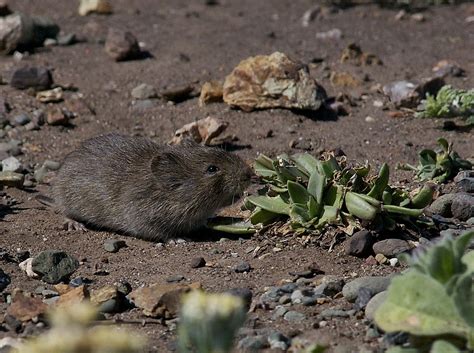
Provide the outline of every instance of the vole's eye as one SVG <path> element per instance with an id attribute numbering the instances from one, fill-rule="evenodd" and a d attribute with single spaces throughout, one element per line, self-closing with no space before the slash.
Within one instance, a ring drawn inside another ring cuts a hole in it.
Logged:
<path id="1" fill-rule="evenodd" d="M 217 166 L 213 165 L 209 165 L 206 171 L 209 174 L 214 174 L 219 171 L 219 168 Z"/>

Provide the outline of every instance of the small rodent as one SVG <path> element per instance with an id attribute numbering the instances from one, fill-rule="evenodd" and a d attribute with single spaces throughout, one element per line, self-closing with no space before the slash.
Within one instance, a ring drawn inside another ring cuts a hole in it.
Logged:
<path id="1" fill-rule="evenodd" d="M 207 219 L 223 206 L 229 205 L 240 196 L 250 183 L 253 173 L 249 166 L 238 156 L 220 149 L 202 146 L 192 142 L 181 146 L 159 145 L 145 138 L 129 137 L 117 134 L 106 134 L 84 141 L 79 148 L 66 157 L 58 173 L 53 188 L 55 204 L 64 215 L 70 219 L 102 229 L 117 231 L 143 239 L 152 241 L 163 240 L 170 237 L 184 235 L 204 225 Z"/>

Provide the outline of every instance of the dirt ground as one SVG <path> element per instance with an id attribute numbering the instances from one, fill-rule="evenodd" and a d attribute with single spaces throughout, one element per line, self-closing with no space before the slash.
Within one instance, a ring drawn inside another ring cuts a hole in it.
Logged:
<path id="1" fill-rule="evenodd" d="M 300 138 L 313 142 L 314 152 L 339 147 L 352 159 L 380 165 L 384 161 L 394 167 L 397 162 L 415 163 L 419 149 L 435 146 L 436 139 L 442 136 L 455 143 L 455 149 L 464 157 L 474 158 L 474 138 L 471 131 L 444 131 L 440 120 L 420 120 L 412 117 L 394 118 L 388 115 L 388 110 L 394 110 L 374 85 L 405 79 L 417 81 L 430 76 L 433 65 L 443 59 L 455 60 L 467 73 L 465 77 L 446 79 L 458 88 L 474 88 L 474 23 L 466 23 L 464 19 L 474 11 L 470 5 L 431 8 L 423 13 L 426 21 L 396 20 L 397 10 L 368 5 L 343 9 L 316 18 L 306 27 L 301 26 L 301 16 L 316 2 L 283 0 L 265 1 L 243 0 L 239 1 L 221 0 L 214 6 L 206 5 L 206 1 L 115 0 L 113 15 L 79 17 L 76 1 L 18 0 L 10 6 L 15 10 L 52 17 L 64 32 L 85 35 L 89 41 L 70 46 L 42 49 L 18 62 L 11 57 L 0 57 L 0 69 L 4 76 L 20 65 L 43 65 L 52 68 L 55 82 L 75 86 L 96 114 L 77 116 L 70 128 L 43 125 L 39 131 L 18 131 L 16 138 L 22 140 L 26 152 L 18 158 L 25 164 L 41 163 L 47 159 L 59 161 L 84 139 L 104 132 L 117 131 L 128 134 L 147 136 L 164 143 L 184 124 L 209 116 L 218 117 L 229 123 L 228 131 L 239 137 L 237 153 L 250 161 L 261 152 L 271 156 L 284 152 L 295 153 L 289 143 Z M 205 234 L 205 241 L 193 241 L 159 247 L 152 243 L 104 232 L 67 232 L 61 228 L 62 217 L 50 209 L 39 206 L 32 198 L 38 192 L 48 195 L 51 186 L 42 184 L 30 192 L 8 188 L 5 193 L 19 202 L 13 211 L 0 218 L 0 247 L 14 253 L 18 248 L 34 254 L 47 249 L 61 249 L 83 261 L 76 275 L 91 278 L 93 288 L 125 279 L 135 288 L 141 285 L 164 282 L 170 276 L 183 275 L 188 283 L 199 282 L 209 291 L 222 291 L 237 287 L 249 287 L 256 298 L 268 287 L 290 277 L 289 272 L 298 271 L 315 261 L 325 273 L 348 279 L 363 275 L 396 272 L 389 266 L 369 266 L 361 259 L 346 256 L 339 244 L 332 253 L 312 243 L 304 244 L 294 237 L 278 253 L 271 250 L 282 240 L 277 236 L 262 236 L 223 241 Z M 141 82 L 151 84 L 158 90 L 194 83 L 198 86 L 211 79 L 223 79 L 242 59 L 259 54 L 269 54 L 279 50 L 310 65 L 311 73 L 325 88 L 331 97 L 347 92 L 355 106 L 344 103 L 349 115 L 326 119 L 316 113 L 309 116 L 286 110 L 272 109 L 248 113 L 232 109 L 222 102 L 199 108 L 196 98 L 173 105 L 161 100 L 154 100 L 154 106 L 145 110 L 134 109 L 130 91 Z M 276 328 L 287 335 L 297 335 L 330 345 L 334 353 L 339 346 L 352 347 L 355 353 L 362 346 L 375 350 L 379 345 L 378 339 L 366 338 L 367 321 L 356 318 L 330 320 L 326 328 L 314 328 L 312 317 L 325 308 L 349 304 L 336 298 L 332 303 L 300 309 L 309 316 L 302 324 L 290 324 L 282 320 L 272 320 L 270 311 L 258 310 L 251 315 L 256 326 Z M 133 32 L 151 54 L 152 58 L 116 63 L 104 53 L 103 40 L 108 26 L 124 28 Z M 149 352 L 166 352 L 174 349 L 174 334 L 169 328 L 159 325 L 136 326 L 136 330 L 147 337 Z M 5 85 L 0 87 L 1 94 L 12 107 L 10 118 L 21 112 L 30 112 L 41 106 L 32 96 Z M 366 52 L 374 53 L 383 61 L 383 65 L 357 66 L 339 61 L 343 49 L 351 42 L 357 43 Z M 13 277 L 9 289 L 16 287 L 33 291 L 41 282 L 26 277 L 14 263 L 1 263 L 2 269 Z M 361 85 L 350 90 L 332 86 L 328 77 L 331 71 L 346 71 L 361 79 Z M 101 244 L 108 238 L 124 239 L 127 247 L 114 254 L 105 253 Z M 316 33 L 338 28 L 344 33 L 341 39 L 317 40 Z M 202 255 L 211 266 L 195 269 L 189 267 L 189 260 Z M 254 268 L 248 273 L 235 273 L 231 268 L 244 259 Z M 110 273 L 105 276 L 93 275 L 98 262 Z M 409 178 L 409 174 L 394 171 L 391 182 Z M 257 257 L 245 250 L 258 246 L 265 248 Z M 125 318 L 141 317 L 135 310 L 121 315 Z M 384 101 L 384 109 L 373 105 L 376 100 Z M 0 336 L 12 334 L 1 331 Z"/>

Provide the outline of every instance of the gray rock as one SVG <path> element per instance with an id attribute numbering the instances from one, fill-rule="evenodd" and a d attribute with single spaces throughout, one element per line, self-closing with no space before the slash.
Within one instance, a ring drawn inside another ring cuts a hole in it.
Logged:
<path id="1" fill-rule="evenodd" d="M 401 239 L 397 239 L 387 239 L 376 242 L 373 246 L 374 253 L 379 254 L 383 254 L 384 256 L 391 257 L 397 256 L 399 254 L 409 251 L 411 248 L 410 244 L 406 241 Z"/>
<path id="2" fill-rule="evenodd" d="M 69 33 L 67 34 L 63 34 L 58 36 L 57 39 L 57 44 L 61 46 L 66 46 L 71 45 L 76 43 L 77 41 L 76 35 L 73 33 Z"/>
<path id="3" fill-rule="evenodd" d="M 371 247 L 373 243 L 373 237 L 371 233 L 367 230 L 362 230 L 355 233 L 348 239 L 344 242 L 344 246 L 345 254 L 354 256 L 359 257 L 365 257 L 369 255 L 371 250 Z"/>
<path id="4" fill-rule="evenodd" d="M 255 336 L 252 336 L 246 337 L 240 340 L 237 345 L 238 349 L 245 351 L 249 351 L 251 352 L 264 349 L 269 347 L 269 344 L 267 338 L 263 336 L 259 335 Z"/>
<path id="5" fill-rule="evenodd" d="M 142 100 L 144 99 L 155 98 L 157 97 L 157 93 L 154 87 L 148 84 L 142 83 L 134 88 L 131 92 L 131 95 L 133 98 Z"/>
<path id="6" fill-rule="evenodd" d="M 456 187 L 461 191 L 469 193 L 474 193 L 474 177 L 466 177 L 456 181 Z"/>
<path id="7" fill-rule="evenodd" d="M 287 294 L 285 294 L 281 296 L 278 302 L 281 304 L 287 304 L 291 302 L 291 297 Z"/>
<path id="8" fill-rule="evenodd" d="M 2 292 L 11 282 L 10 276 L 7 274 L 1 269 L 0 270 L 0 292 Z"/>
<path id="9" fill-rule="evenodd" d="M 14 72 L 10 81 L 11 86 L 18 89 L 22 89 L 33 88 L 37 90 L 45 90 L 50 88 L 53 82 L 52 76 L 50 71 L 46 68 L 40 67 L 23 67 L 14 71 Z"/>
<path id="10" fill-rule="evenodd" d="M 376 276 L 367 276 L 358 278 L 348 283 L 344 286 L 342 292 L 345 299 L 353 303 L 357 298 L 360 288 L 364 287 L 370 290 L 372 293 L 374 295 L 382 291 L 386 290 L 390 283 L 392 277 Z"/>
<path id="11" fill-rule="evenodd" d="M 108 252 L 114 253 L 119 251 L 122 248 L 126 246 L 126 245 L 125 241 L 121 240 L 113 239 L 108 239 L 104 241 L 103 246 L 104 250 L 105 250 Z"/>
<path id="12" fill-rule="evenodd" d="M 190 266 L 192 268 L 197 268 L 204 267 L 206 264 L 206 262 L 204 258 L 202 257 L 193 257 L 195 258 L 191 259 Z"/>
<path id="13" fill-rule="evenodd" d="M 276 332 L 276 331 L 268 335 L 268 343 L 270 344 L 270 348 L 273 349 L 279 349 L 283 351 L 286 351 L 289 347 L 290 343 L 289 339 L 279 332 Z"/>
<path id="14" fill-rule="evenodd" d="M 281 296 L 281 291 L 277 288 L 279 287 L 272 287 L 264 293 L 262 294 L 261 299 L 264 303 L 267 303 L 278 302 Z"/>
<path id="15" fill-rule="evenodd" d="M 367 319 L 372 320 L 374 319 L 374 314 L 375 312 L 378 308 L 385 300 L 387 296 L 388 292 L 387 291 L 383 291 L 372 297 L 372 298 L 367 304 L 365 310 L 365 315 Z"/>
<path id="16" fill-rule="evenodd" d="M 20 172 L 24 169 L 20 161 L 16 158 L 12 156 L 5 159 L 1 161 L 2 167 L 2 171 L 16 172 Z"/>
<path id="17" fill-rule="evenodd" d="M 288 283 L 279 287 L 282 292 L 287 293 L 292 293 L 297 287 L 298 286 L 294 283 Z"/>
<path id="18" fill-rule="evenodd" d="M 238 273 L 249 272 L 251 269 L 251 267 L 249 263 L 244 261 L 242 261 L 234 267 L 234 271 Z"/>
<path id="19" fill-rule="evenodd" d="M 289 322 L 300 322 L 306 319 L 306 316 L 303 314 L 296 311 L 291 310 L 291 311 L 286 312 L 284 316 L 284 319 Z"/>
<path id="20" fill-rule="evenodd" d="M 455 194 L 455 198 L 453 200 L 451 207 L 451 212 L 454 217 L 462 221 L 465 221 L 470 218 L 474 216 L 474 196 L 472 195 L 461 193 L 457 193 L 459 194 Z"/>
<path id="21" fill-rule="evenodd" d="M 298 290 L 294 290 L 290 297 L 293 304 L 299 304 L 301 303 L 304 296 L 303 292 L 301 290 L 297 289 Z"/>
<path id="22" fill-rule="evenodd" d="M 363 287 L 362 286 L 359 290 L 358 295 L 356 301 L 355 299 L 354 307 L 357 311 L 365 307 L 372 297 L 373 295 L 370 289 Z"/>
<path id="23" fill-rule="evenodd" d="M 27 124 L 31 121 L 30 117 L 25 113 L 21 113 L 13 118 L 13 125 L 16 126 L 23 126 Z"/>
<path id="24" fill-rule="evenodd" d="M 272 319 L 275 320 L 284 316 L 288 311 L 289 310 L 285 307 L 281 305 L 277 305 L 273 312 Z"/>
<path id="25" fill-rule="evenodd" d="M 55 38 L 59 31 L 59 27 L 52 21 L 44 17 L 31 17 L 25 14 L 18 13 L 14 13 L 4 17 L 0 17 L 0 52 L 4 54 L 9 54 L 19 48 L 24 49 L 31 49 L 43 45 L 45 38 Z"/>
<path id="26" fill-rule="evenodd" d="M 396 81 L 398 82 L 393 82 L 384 86 L 383 89 L 384 94 L 388 96 L 391 102 L 393 102 L 396 106 L 411 107 L 415 107 L 418 103 L 420 99 L 419 95 L 416 91 L 416 86 L 414 83 L 407 81 Z"/>
<path id="27" fill-rule="evenodd" d="M 327 275 L 320 279 L 321 284 L 314 288 L 314 294 L 329 296 L 331 297 L 341 292 L 344 285 L 344 280 L 336 276 L 328 275 Z"/>
<path id="28" fill-rule="evenodd" d="M 249 309 L 251 304 L 253 295 L 252 291 L 248 288 L 244 287 L 239 287 L 241 288 L 232 288 L 226 291 L 226 293 L 233 295 L 242 299 L 246 308 Z"/>
<path id="29" fill-rule="evenodd" d="M 41 291 L 41 295 L 45 298 L 49 298 L 57 296 L 59 296 L 59 293 L 53 290 L 45 289 Z"/>
<path id="30" fill-rule="evenodd" d="M 352 310 L 342 310 L 338 309 L 328 308 L 329 309 L 325 309 L 318 315 L 323 318 L 342 317 L 349 317 L 355 314 L 355 310 L 351 309 Z"/>
<path id="31" fill-rule="evenodd" d="M 43 167 L 47 169 L 47 170 L 54 171 L 59 170 L 59 169 L 61 165 L 60 163 L 55 161 L 49 160 L 45 160 L 43 163 Z"/>
<path id="32" fill-rule="evenodd" d="M 301 303 L 304 306 L 313 306 L 317 304 L 317 302 L 318 296 L 308 297 L 306 296 L 302 298 Z"/>
<path id="33" fill-rule="evenodd" d="M 37 255 L 32 262 L 32 270 L 41 277 L 44 282 L 51 284 L 56 284 L 63 280 L 67 279 L 79 266 L 78 260 L 62 251 L 50 250 L 46 250 Z"/>
<path id="34" fill-rule="evenodd" d="M 180 282 L 186 279 L 185 278 L 185 277 L 181 275 L 175 275 L 168 277 L 166 280 L 166 282 L 171 283 L 175 283 Z"/>
<path id="35" fill-rule="evenodd" d="M 126 60 L 133 59 L 138 57 L 140 53 L 140 48 L 137 40 L 133 34 L 129 32 L 114 28 L 110 28 L 108 32 L 107 37 L 105 43 L 105 49 L 106 53 L 116 61 L 121 61 Z"/>
<path id="36" fill-rule="evenodd" d="M 470 225 L 474 225 L 474 217 L 469 218 L 466 222 L 466 223 Z"/>
<path id="37" fill-rule="evenodd" d="M 444 217 L 450 217 L 452 216 L 451 211 L 451 206 L 455 197 L 456 194 L 444 194 L 436 199 L 428 208 L 428 211 L 431 213 L 440 215 Z"/>

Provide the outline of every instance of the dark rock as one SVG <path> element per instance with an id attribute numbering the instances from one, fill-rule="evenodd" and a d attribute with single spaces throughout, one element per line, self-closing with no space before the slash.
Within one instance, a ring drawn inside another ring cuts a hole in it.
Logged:
<path id="1" fill-rule="evenodd" d="M 450 76 L 457 77 L 463 76 L 465 74 L 465 70 L 459 66 L 460 65 L 455 62 L 450 60 L 441 60 L 433 67 L 433 71 L 435 75 L 435 76 L 442 77 Z"/>
<path id="2" fill-rule="evenodd" d="M 388 257 L 393 257 L 401 253 L 407 252 L 407 251 L 411 250 L 411 245 L 406 241 L 401 239 L 397 239 L 390 239 L 382 240 L 377 242 L 373 245 L 373 249 L 374 253 L 378 254 L 382 254 Z"/>
<path id="3" fill-rule="evenodd" d="M 0 270 L 0 292 L 2 292 L 11 282 L 10 276 L 7 274 L 1 269 Z"/>
<path id="4" fill-rule="evenodd" d="M 460 191 L 468 193 L 474 193 L 474 171 L 462 171 L 458 173 L 458 174 L 454 179 L 456 186 Z"/>
<path id="5" fill-rule="evenodd" d="M 51 107 L 47 112 L 46 122 L 50 125 L 67 125 L 69 122 L 69 116 L 66 114 L 64 112 L 60 107 Z"/>
<path id="6" fill-rule="evenodd" d="M 450 217 L 452 216 L 451 211 L 451 206 L 455 197 L 455 194 L 444 194 L 436 199 L 428 208 L 427 210 L 431 213 L 440 215 L 444 217 Z"/>
<path id="7" fill-rule="evenodd" d="M 285 320 L 289 322 L 300 322 L 306 319 L 306 316 L 303 314 L 296 311 L 291 310 L 287 312 L 283 316 Z"/>
<path id="8" fill-rule="evenodd" d="M 251 269 L 251 267 L 249 263 L 244 261 L 242 261 L 234 267 L 234 271 L 238 273 L 249 272 Z"/>
<path id="9" fill-rule="evenodd" d="M 75 278 L 70 280 L 69 285 L 72 287 L 79 287 L 84 285 L 91 284 L 92 282 L 92 281 L 86 278 L 82 277 L 77 277 Z"/>
<path id="10" fill-rule="evenodd" d="M 79 266 L 79 262 L 73 257 L 62 251 L 50 250 L 42 252 L 33 259 L 32 266 L 32 270 L 40 276 L 43 281 L 50 284 L 56 284 L 63 280 L 67 279 Z"/>
<path id="11" fill-rule="evenodd" d="M 368 303 L 371 299 L 373 295 L 371 290 L 369 288 L 361 287 L 359 290 L 357 298 L 354 304 L 354 308 L 357 310 L 363 309 Z"/>
<path id="12" fill-rule="evenodd" d="M 252 295 L 253 297 L 252 291 L 248 288 L 233 288 L 229 290 L 226 293 L 239 297 L 242 299 L 247 310 L 249 309 L 252 301 Z"/>
<path id="13" fill-rule="evenodd" d="M 294 283 L 289 283 L 285 284 L 278 288 L 283 292 L 286 293 L 292 293 L 297 287 L 298 286 Z"/>
<path id="14" fill-rule="evenodd" d="M 206 264 L 206 262 L 204 258 L 202 257 L 195 257 L 191 260 L 190 265 L 190 267 L 193 268 L 197 268 L 204 267 Z"/>
<path id="15" fill-rule="evenodd" d="M 366 230 L 362 230 L 355 233 L 348 239 L 344 243 L 345 254 L 354 256 L 359 257 L 365 257 L 371 253 L 371 247 L 373 243 L 373 237 L 370 231 Z"/>
<path id="16" fill-rule="evenodd" d="M 451 212 L 454 217 L 462 221 L 465 221 L 474 216 L 474 196 L 472 195 L 461 193 L 455 194 L 451 207 Z"/>
<path id="17" fill-rule="evenodd" d="M 19 89 L 23 89 L 32 88 L 36 90 L 46 90 L 50 88 L 53 82 L 52 76 L 50 71 L 46 68 L 42 67 L 23 67 L 14 71 L 14 72 L 10 81 L 10 85 L 15 88 Z"/>
<path id="18" fill-rule="evenodd" d="M 140 54 L 140 49 L 137 40 L 133 34 L 129 32 L 114 28 L 110 28 L 108 32 L 105 44 L 105 50 L 109 56 L 113 58 L 116 61 L 122 61 L 137 58 Z"/>
<path id="19" fill-rule="evenodd" d="M 119 292 L 126 296 L 127 295 L 132 291 L 132 287 L 130 283 L 127 281 L 123 279 L 122 279 L 115 283 L 115 287 L 116 286 L 118 292 Z"/>
<path id="20" fill-rule="evenodd" d="M 21 113 L 13 118 L 13 125 L 16 126 L 22 126 L 27 124 L 31 121 L 30 117 L 26 114 L 25 113 Z"/>
<path id="21" fill-rule="evenodd" d="M 258 335 L 256 336 L 252 336 L 246 337 L 240 340 L 237 345 L 238 349 L 243 351 L 244 352 L 253 352 L 264 349 L 269 347 L 269 344 L 267 338 L 263 336 Z"/>
<path id="22" fill-rule="evenodd" d="M 356 300 L 359 293 L 359 289 L 363 287 L 369 289 L 372 293 L 374 295 L 378 293 L 387 289 L 391 281 L 391 277 L 375 276 L 367 276 L 358 278 L 348 283 L 344 286 L 342 291 L 343 295 L 348 301 L 353 302 Z"/>
<path id="23" fill-rule="evenodd" d="M 17 333 L 21 331 L 22 327 L 22 322 L 18 320 L 13 316 L 9 315 L 5 315 L 4 319 L 4 323 L 8 330 L 11 331 L 15 332 Z"/>
<path id="24" fill-rule="evenodd" d="M 113 253 L 118 252 L 121 248 L 126 247 L 126 245 L 125 241 L 121 240 L 113 239 L 107 239 L 103 244 L 103 248 L 108 252 Z"/>
<path id="25" fill-rule="evenodd" d="M 173 102 L 178 103 L 186 100 L 193 97 L 192 93 L 193 93 L 194 89 L 193 86 L 189 85 L 184 85 L 186 86 L 181 86 L 167 89 L 161 92 L 160 94 L 165 100 Z"/>

